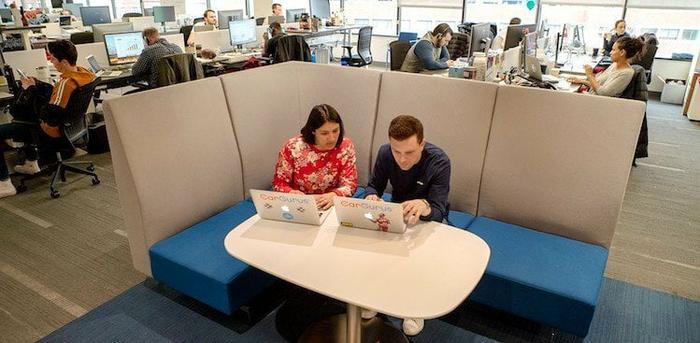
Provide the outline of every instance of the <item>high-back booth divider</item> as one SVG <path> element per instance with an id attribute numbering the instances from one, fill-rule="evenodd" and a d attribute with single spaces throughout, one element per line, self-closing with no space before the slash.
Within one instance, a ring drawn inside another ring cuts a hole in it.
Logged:
<path id="1" fill-rule="evenodd" d="M 256 213 L 252 203 L 244 200 L 249 189 L 269 189 L 281 145 L 299 132 L 313 106 L 325 102 L 337 108 L 356 147 L 359 185 L 365 187 L 379 146 L 388 142 L 387 132 L 390 120 L 400 114 L 414 115 L 424 123 L 426 139 L 445 150 L 451 160 L 450 219 L 453 226 L 471 231 L 489 244 L 492 252 L 486 272 L 469 299 L 585 337 L 595 310 L 608 253 L 624 195 L 645 104 L 638 101 L 497 85 L 484 82 L 295 62 L 288 62 L 106 100 L 104 104 L 114 169 L 134 266 L 140 271 L 228 315 L 264 290 L 275 278 L 228 255 L 222 241 L 232 229 Z"/>

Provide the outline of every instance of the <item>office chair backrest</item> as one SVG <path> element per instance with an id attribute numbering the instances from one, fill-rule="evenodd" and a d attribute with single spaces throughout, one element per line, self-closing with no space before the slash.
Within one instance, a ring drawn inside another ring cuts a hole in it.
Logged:
<path id="1" fill-rule="evenodd" d="M 644 47 L 637 57 L 636 55 L 636 60 L 635 64 L 642 66 L 646 70 L 651 70 L 655 56 L 658 50 L 658 46 L 654 44 L 648 44 L 647 45 L 645 41 Z"/>
<path id="2" fill-rule="evenodd" d="M 359 30 L 357 46 L 358 54 L 365 64 L 370 64 L 372 61 L 371 47 L 372 33 L 372 26 L 365 26 Z"/>
<path id="3" fill-rule="evenodd" d="M 417 40 L 418 38 L 418 34 L 414 32 L 400 32 L 398 38 L 398 40 L 403 41 L 407 41 L 411 42 Z"/>
<path id="4" fill-rule="evenodd" d="M 124 13 L 122 17 L 122 18 L 137 17 L 142 17 L 143 15 L 142 13 L 134 12 L 130 12 L 128 13 Z"/>
<path id="5" fill-rule="evenodd" d="M 193 54 L 187 53 L 183 53 L 181 54 L 173 54 L 164 56 L 159 59 L 156 66 L 157 72 L 157 87 L 161 87 L 179 83 L 203 78 L 203 69 L 200 63 L 195 58 Z"/>
<path id="6" fill-rule="evenodd" d="M 184 35 L 183 36 L 185 44 L 187 44 L 189 37 L 193 29 L 193 25 L 185 25 L 180 28 L 180 33 Z"/>
<path id="7" fill-rule="evenodd" d="M 392 41 L 389 45 L 390 53 L 390 70 L 400 70 L 406 56 L 412 45 L 410 42 L 402 40 Z"/>
<path id="8" fill-rule="evenodd" d="M 274 63 L 279 63 L 289 61 L 300 61 L 311 62 L 311 54 L 310 49 L 303 36 L 295 35 L 287 35 L 279 38 L 275 54 L 273 57 Z"/>
<path id="9" fill-rule="evenodd" d="M 71 144 L 87 134 L 87 120 L 86 113 L 92 99 L 96 87 L 100 81 L 100 78 L 97 78 L 90 83 L 76 89 L 72 93 L 65 109 L 66 119 L 61 128 L 63 135 L 68 141 L 67 143 Z"/>
<path id="10" fill-rule="evenodd" d="M 448 44 L 447 48 L 451 59 L 455 59 L 459 57 L 467 56 L 469 52 L 470 42 L 471 36 L 460 32 L 453 32 L 452 38 Z"/>
<path id="11" fill-rule="evenodd" d="M 204 18 L 202 17 L 198 17 L 200 18 L 195 18 L 193 21 L 193 25 L 201 22 L 204 22 Z"/>
<path id="12" fill-rule="evenodd" d="M 70 41 L 74 44 L 82 44 L 93 43 L 95 42 L 93 33 L 91 32 L 79 32 L 75 33 L 72 33 L 70 37 Z"/>
<path id="13" fill-rule="evenodd" d="M 648 88 L 646 82 L 645 68 L 639 65 L 630 65 L 634 70 L 634 75 L 632 79 L 620 97 L 622 98 L 642 101 L 647 102 L 648 98 Z"/>

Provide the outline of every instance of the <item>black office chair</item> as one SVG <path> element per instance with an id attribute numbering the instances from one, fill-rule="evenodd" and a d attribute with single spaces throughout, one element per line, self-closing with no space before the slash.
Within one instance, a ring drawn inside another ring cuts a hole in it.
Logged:
<path id="1" fill-rule="evenodd" d="M 193 25 L 201 22 L 204 22 L 204 18 L 202 17 L 197 18 L 193 19 Z"/>
<path id="2" fill-rule="evenodd" d="M 359 31 L 357 45 L 358 54 L 353 56 L 352 51 L 352 46 L 350 45 L 343 46 L 346 50 L 350 58 L 348 64 L 352 66 L 359 67 L 368 65 L 373 62 L 371 51 L 372 26 L 364 26 Z"/>
<path id="3" fill-rule="evenodd" d="M 311 54 L 310 49 L 303 36 L 297 35 L 284 35 L 278 39 L 278 41 L 274 56 L 272 55 L 273 63 L 280 63 L 288 61 L 298 61 L 311 62 Z"/>
<path id="4" fill-rule="evenodd" d="M 454 60 L 460 57 L 468 56 L 470 48 L 470 42 L 471 38 L 470 35 L 459 32 L 454 32 L 450 41 L 447 46 L 448 51 L 450 56 L 450 59 Z"/>
<path id="5" fill-rule="evenodd" d="M 184 82 L 200 79 L 204 77 L 202 65 L 198 62 L 193 54 L 186 53 L 167 55 L 159 58 L 156 67 L 158 71 L 157 87 L 162 87 Z"/>
<path id="6" fill-rule="evenodd" d="M 392 41 L 389 45 L 390 53 L 390 70 L 394 71 L 396 70 L 400 70 L 406 56 L 412 45 L 409 41 L 402 40 Z"/>
<path id="7" fill-rule="evenodd" d="M 143 15 L 142 13 L 134 12 L 128 12 L 123 14 L 122 18 L 137 17 L 142 17 Z"/>
<path id="8" fill-rule="evenodd" d="M 95 42 L 93 33 L 91 32 L 79 32 L 75 33 L 72 33 L 70 37 L 70 41 L 74 44 L 82 44 L 93 43 Z"/>
<path id="9" fill-rule="evenodd" d="M 60 125 L 61 137 L 41 139 L 38 143 L 40 152 L 51 152 L 55 154 L 56 161 L 42 169 L 40 173 L 27 176 L 21 180 L 17 189 L 20 193 L 26 190 L 25 182 L 38 176 L 53 174 L 50 185 L 50 194 L 52 198 L 58 198 L 61 194 L 57 189 L 58 180 L 66 182 L 66 172 L 72 172 L 91 176 L 93 185 L 99 184 L 100 180 L 95 171 L 94 165 L 92 161 L 67 162 L 63 160 L 62 152 L 69 156 L 76 152 L 76 144 L 80 141 L 87 144 L 88 138 L 88 123 L 86 113 L 91 101 L 96 87 L 100 81 L 98 77 L 92 82 L 76 89 L 72 94 L 65 109 L 65 121 Z M 77 166 L 86 166 L 84 169 Z"/>
<path id="10" fill-rule="evenodd" d="M 646 79 L 645 70 L 646 69 L 639 65 L 634 65 L 630 66 L 634 69 L 634 76 L 626 88 L 621 96 L 621 98 L 643 101 L 646 105 L 648 98 L 648 89 Z M 642 123 L 635 152 L 633 166 L 636 166 L 636 159 L 648 157 L 648 132 L 646 110 L 644 116 Z"/>
<path id="11" fill-rule="evenodd" d="M 181 34 L 183 34 L 185 44 L 187 45 L 188 40 L 193 29 L 193 25 L 184 25 L 186 26 L 181 26 L 180 31 Z"/>
<path id="12" fill-rule="evenodd" d="M 642 50 L 630 63 L 640 65 L 645 69 L 646 81 L 648 85 L 651 81 L 651 69 L 653 65 L 654 59 L 658 49 L 658 41 L 656 37 L 653 33 L 644 33 L 641 37 L 644 41 L 644 46 Z"/>

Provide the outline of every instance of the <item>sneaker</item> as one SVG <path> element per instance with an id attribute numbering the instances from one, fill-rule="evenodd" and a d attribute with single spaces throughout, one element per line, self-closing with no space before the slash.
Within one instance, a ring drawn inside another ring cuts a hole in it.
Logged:
<path id="1" fill-rule="evenodd" d="M 362 309 L 361 313 L 361 317 L 364 319 L 369 319 L 374 318 L 377 314 L 377 312 L 375 311 L 370 310 Z"/>
<path id="2" fill-rule="evenodd" d="M 417 319 L 407 318 L 403 320 L 403 332 L 408 336 L 414 336 L 420 333 L 424 327 L 424 320 L 422 319 Z"/>
<path id="3" fill-rule="evenodd" d="M 8 179 L 4 181 L 0 181 L 0 198 L 2 198 L 12 196 L 16 194 L 16 190 L 12 183 L 10 179 Z"/>
<path id="4" fill-rule="evenodd" d="M 27 159 L 23 165 L 16 165 L 14 168 L 15 172 L 28 175 L 32 175 L 37 173 L 40 172 L 40 168 L 37 160 L 32 161 L 28 160 Z"/>

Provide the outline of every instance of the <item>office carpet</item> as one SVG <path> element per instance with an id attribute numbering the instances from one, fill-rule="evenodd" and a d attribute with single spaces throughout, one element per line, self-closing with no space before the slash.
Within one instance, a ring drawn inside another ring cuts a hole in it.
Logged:
<path id="1" fill-rule="evenodd" d="M 48 178 L 32 181 L 26 193 L 0 200 L 0 342 L 34 342 L 143 281 L 146 277 L 133 269 L 109 153 L 79 157 L 95 161 L 103 184 L 92 186 L 88 178 L 69 174 L 67 183 L 60 186 L 62 198 L 52 200 L 48 195 Z M 688 121 L 681 113 L 681 106 L 658 103 L 658 97 L 648 102 L 650 158 L 639 160 L 639 166 L 632 170 L 606 269 L 606 277 L 700 301 L 700 179 L 700 123 Z"/>
<path id="2" fill-rule="evenodd" d="M 583 340 L 574 336 L 490 309 L 480 305 L 467 302 L 446 317 L 428 321 L 423 332 L 411 340 L 415 342 L 489 342 L 496 341 L 519 342 L 696 342 L 700 334 L 700 303 L 622 282 L 606 278 L 589 335 Z M 284 342 L 275 329 L 275 311 L 269 314 L 246 330 L 241 318 L 224 316 L 197 304 L 190 299 L 160 285 L 151 280 L 147 280 L 120 295 L 44 338 L 40 342 L 214 342 Z M 401 321 L 392 319 L 397 328 Z"/>

